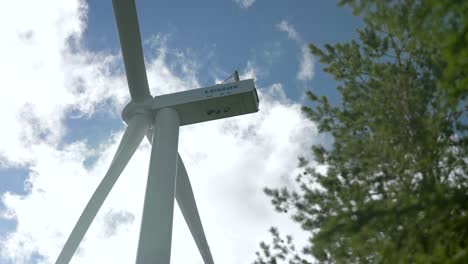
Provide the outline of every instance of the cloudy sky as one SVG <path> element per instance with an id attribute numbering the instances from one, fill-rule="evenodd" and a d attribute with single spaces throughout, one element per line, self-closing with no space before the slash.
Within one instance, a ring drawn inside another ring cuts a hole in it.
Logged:
<path id="1" fill-rule="evenodd" d="M 149 84 L 152 94 L 157 95 L 212 85 L 221 82 L 237 68 L 243 78 L 255 78 L 260 98 L 260 111 L 254 114 L 182 127 L 180 133 L 179 151 L 188 170 L 206 234 L 215 262 L 228 264 L 252 263 L 260 240 L 269 240 L 268 227 L 277 225 L 283 232 L 295 235 L 299 243 L 306 238 L 288 216 L 275 213 L 262 191 L 262 187 L 291 186 L 297 173 L 297 156 L 308 156 L 311 143 L 327 140 L 316 132 L 315 125 L 300 115 L 306 89 L 331 96 L 333 101 L 338 101 L 333 80 L 322 72 L 320 64 L 308 53 L 307 43 L 321 44 L 352 39 L 361 21 L 351 15 L 350 9 L 337 8 L 335 1 L 323 0 L 223 0 L 174 0 L 170 1 L 136 0 L 137 4 Z M 0 144 L 0 263 L 53 263 L 87 202 L 105 173 L 125 127 L 119 116 L 129 97 L 110 0 L 102 1 L 62 0 L 38 1 L 17 0 L 5 3 L 0 10 L 0 77 L 1 81 L 0 114 L 2 122 Z M 71 263 L 133 263 L 135 259 L 150 152 L 150 145 L 144 141 L 125 170 L 98 214 Z M 203 263 L 179 210 L 175 207 L 171 263 Z"/>

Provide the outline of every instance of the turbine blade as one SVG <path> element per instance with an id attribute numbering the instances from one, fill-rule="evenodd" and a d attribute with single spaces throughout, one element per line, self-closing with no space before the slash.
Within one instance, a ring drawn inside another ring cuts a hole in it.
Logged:
<path id="1" fill-rule="evenodd" d="M 153 128 L 150 128 L 146 134 L 146 137 L 148 141 L 150 144 L 151 145 L 152 145 L 153 133 Z"/>
<path id="2" fill-rule="evenodd" d="M 180 155 L 179 154 L 177 163 L 176 192 L 176 199 L 179 206 L 190 230 L 202 257 L 205 263 L 206 264 L 214 264 L 213 260 L 208 244 L 203 228 L 196 204 L 194 196 L 188 175 Z"/>
<path id="3" fill-rule="evenodd" d="M 150 94 L 145 67 L 138 20 L 136 8 L 134 0 L 113 0 L 113 7 L 122 53 L 124 63 L 125 67 L 127 80 L 132 100 L 137 101 L 141 101 L 151 96 Z"/>
<path id="4" fill-rule="evenodd" d="M 140 144 L 148 129 L 151 121 L 147 118 L 141 115 L 136 115 L 131 118 L 125 131 L 115 155 L 106 174 L 89 201 L 64 246 L 55 264 L 68 264 L 78 247 L 80 243 L 92 222 L 107 196 L 136 150 Z"/>

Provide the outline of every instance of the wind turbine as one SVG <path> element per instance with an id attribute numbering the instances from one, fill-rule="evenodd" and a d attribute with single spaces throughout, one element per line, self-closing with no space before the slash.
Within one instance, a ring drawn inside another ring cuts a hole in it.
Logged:
<path id="1" fill-rule="evenodd" d="M 234 75 L 235 82 L 228 83 L 159 96 L 152 97 L 149 90 L 144 61 L 137 15 L 134 0 L 113 0 L 113 6 L 131 99 L 122 112 L 122 117 L 127 126 L 115 155 L 106 174 L 89 201 L 64 246 L 55 264 L 68 264 L 104 201 L 145 135 L 152 144 L 151 154 L 137 254 L 136 263 L 141 264 L 153 263 L 166 264 L 170 262 L 174 197 L 175 197 L 205 263 L 212 264 L 213 260 L 199 215 L 188 175 L 178 151 L 178 138 L 180 126 L 257 112 L 259 103 L 257 92 L 252 79 L 240 81 L 236 71 Z"/>

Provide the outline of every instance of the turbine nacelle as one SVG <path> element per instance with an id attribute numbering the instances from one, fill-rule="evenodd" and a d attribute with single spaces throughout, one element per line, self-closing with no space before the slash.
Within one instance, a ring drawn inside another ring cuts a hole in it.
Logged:
<path id="1" fill-rule="evenodd" d="M 159 109 L 166 108 L 172 108 L 178 112 L 180 120 L 180 126 L 203 122 L 245 114 L 253 113 L 258 111 L 259 101 L 258 96 L 253 79 L 249 79 L 240 81 L 222 84 L 180 92 L 158 96 L 139 102 L 132 101 L 126 106 L 122 112 L 122 117 L 126 123 L 131 117 L 136 114 L 154 115 Z"/>

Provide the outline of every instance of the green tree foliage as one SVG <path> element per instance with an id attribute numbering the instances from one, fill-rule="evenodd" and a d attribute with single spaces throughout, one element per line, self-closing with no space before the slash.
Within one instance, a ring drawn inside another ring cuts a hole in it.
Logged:
<path id="1" fill-rule="evenodd" d="M 353 7 L 356 14 L 365 13 L 366 19 L 375 24 L 384 25 L 391 30 L 392 34 L 400 38 L 407 38 L 408 44 L 416 46 L 422 45 L 426 48 L 438 49 L 440 51 L 437 55 L 443 58 L 445 65 L 442 78 L 438 80 L 441 87 L 447 91 L 450 98 L 455 101 L 461 97 L 466 98 L 468 89 L 468 1 L 460 0 L 402 0 L 398 1 L 388 0 L 340 0 L 341 5 L 348 4 Z M 395 7 L 399 9 L 400 13 L 395 13 Z"/>
<path id="2" fill-rule="evenodd" d="M 342 0 L 343 4 L 349 4 L 365 18 L 365 27 L 358 31 L 358 40 L 330 45 L 320 48 L 311 44 L 310 49 L 339 84 L 337 88 L 341 95 L 341 103 L 337 106 L 331 105 L 326 97 L 307 92 L 312 105 L 303 108 L 305 114 L 317 124 L 320 132 L 330 134 L 334 139 L 331 147 L 316 145 L 312 147 L 315 161 L 305 166 L 302 174 L 297 177 L 297 189 L 265 189 L 277 211 L 291 215 L 310 236 L 309 244 L 298 253 L 290 237 L 282 237 L 276 229 L 271 230 L 273 239 L 270 244 L 262 242 L 255 264 L 294 263 L 468 263 L 468 168 L 467 105 L 462 95 L 466 88 L 466 67 L 451 77 L 451 65 L 466 64 L 466 58 L 453 58 L 446 54 L 451 48 L 445 46 L 452 40 L 438 39 L 442 36 L 466 35 L 466 21 L 461 34 L 458 28 L 445 28 L 430 21 L 445 18 L 450 25 L 452 16 L 459 18 L 460 14 L 452 7 L 445 9 L 434 1 L 363 1 Z M 444 3 L 458 3 L 466 9 L 466 1 L 442 1 Z M 317 165 L 327 166 L 326 172 L 317 170 Z M 434 13 L 427 13 L 434 6 L 438 6 Z M 466 45 L 460 48 L 466 52 Z"/>

